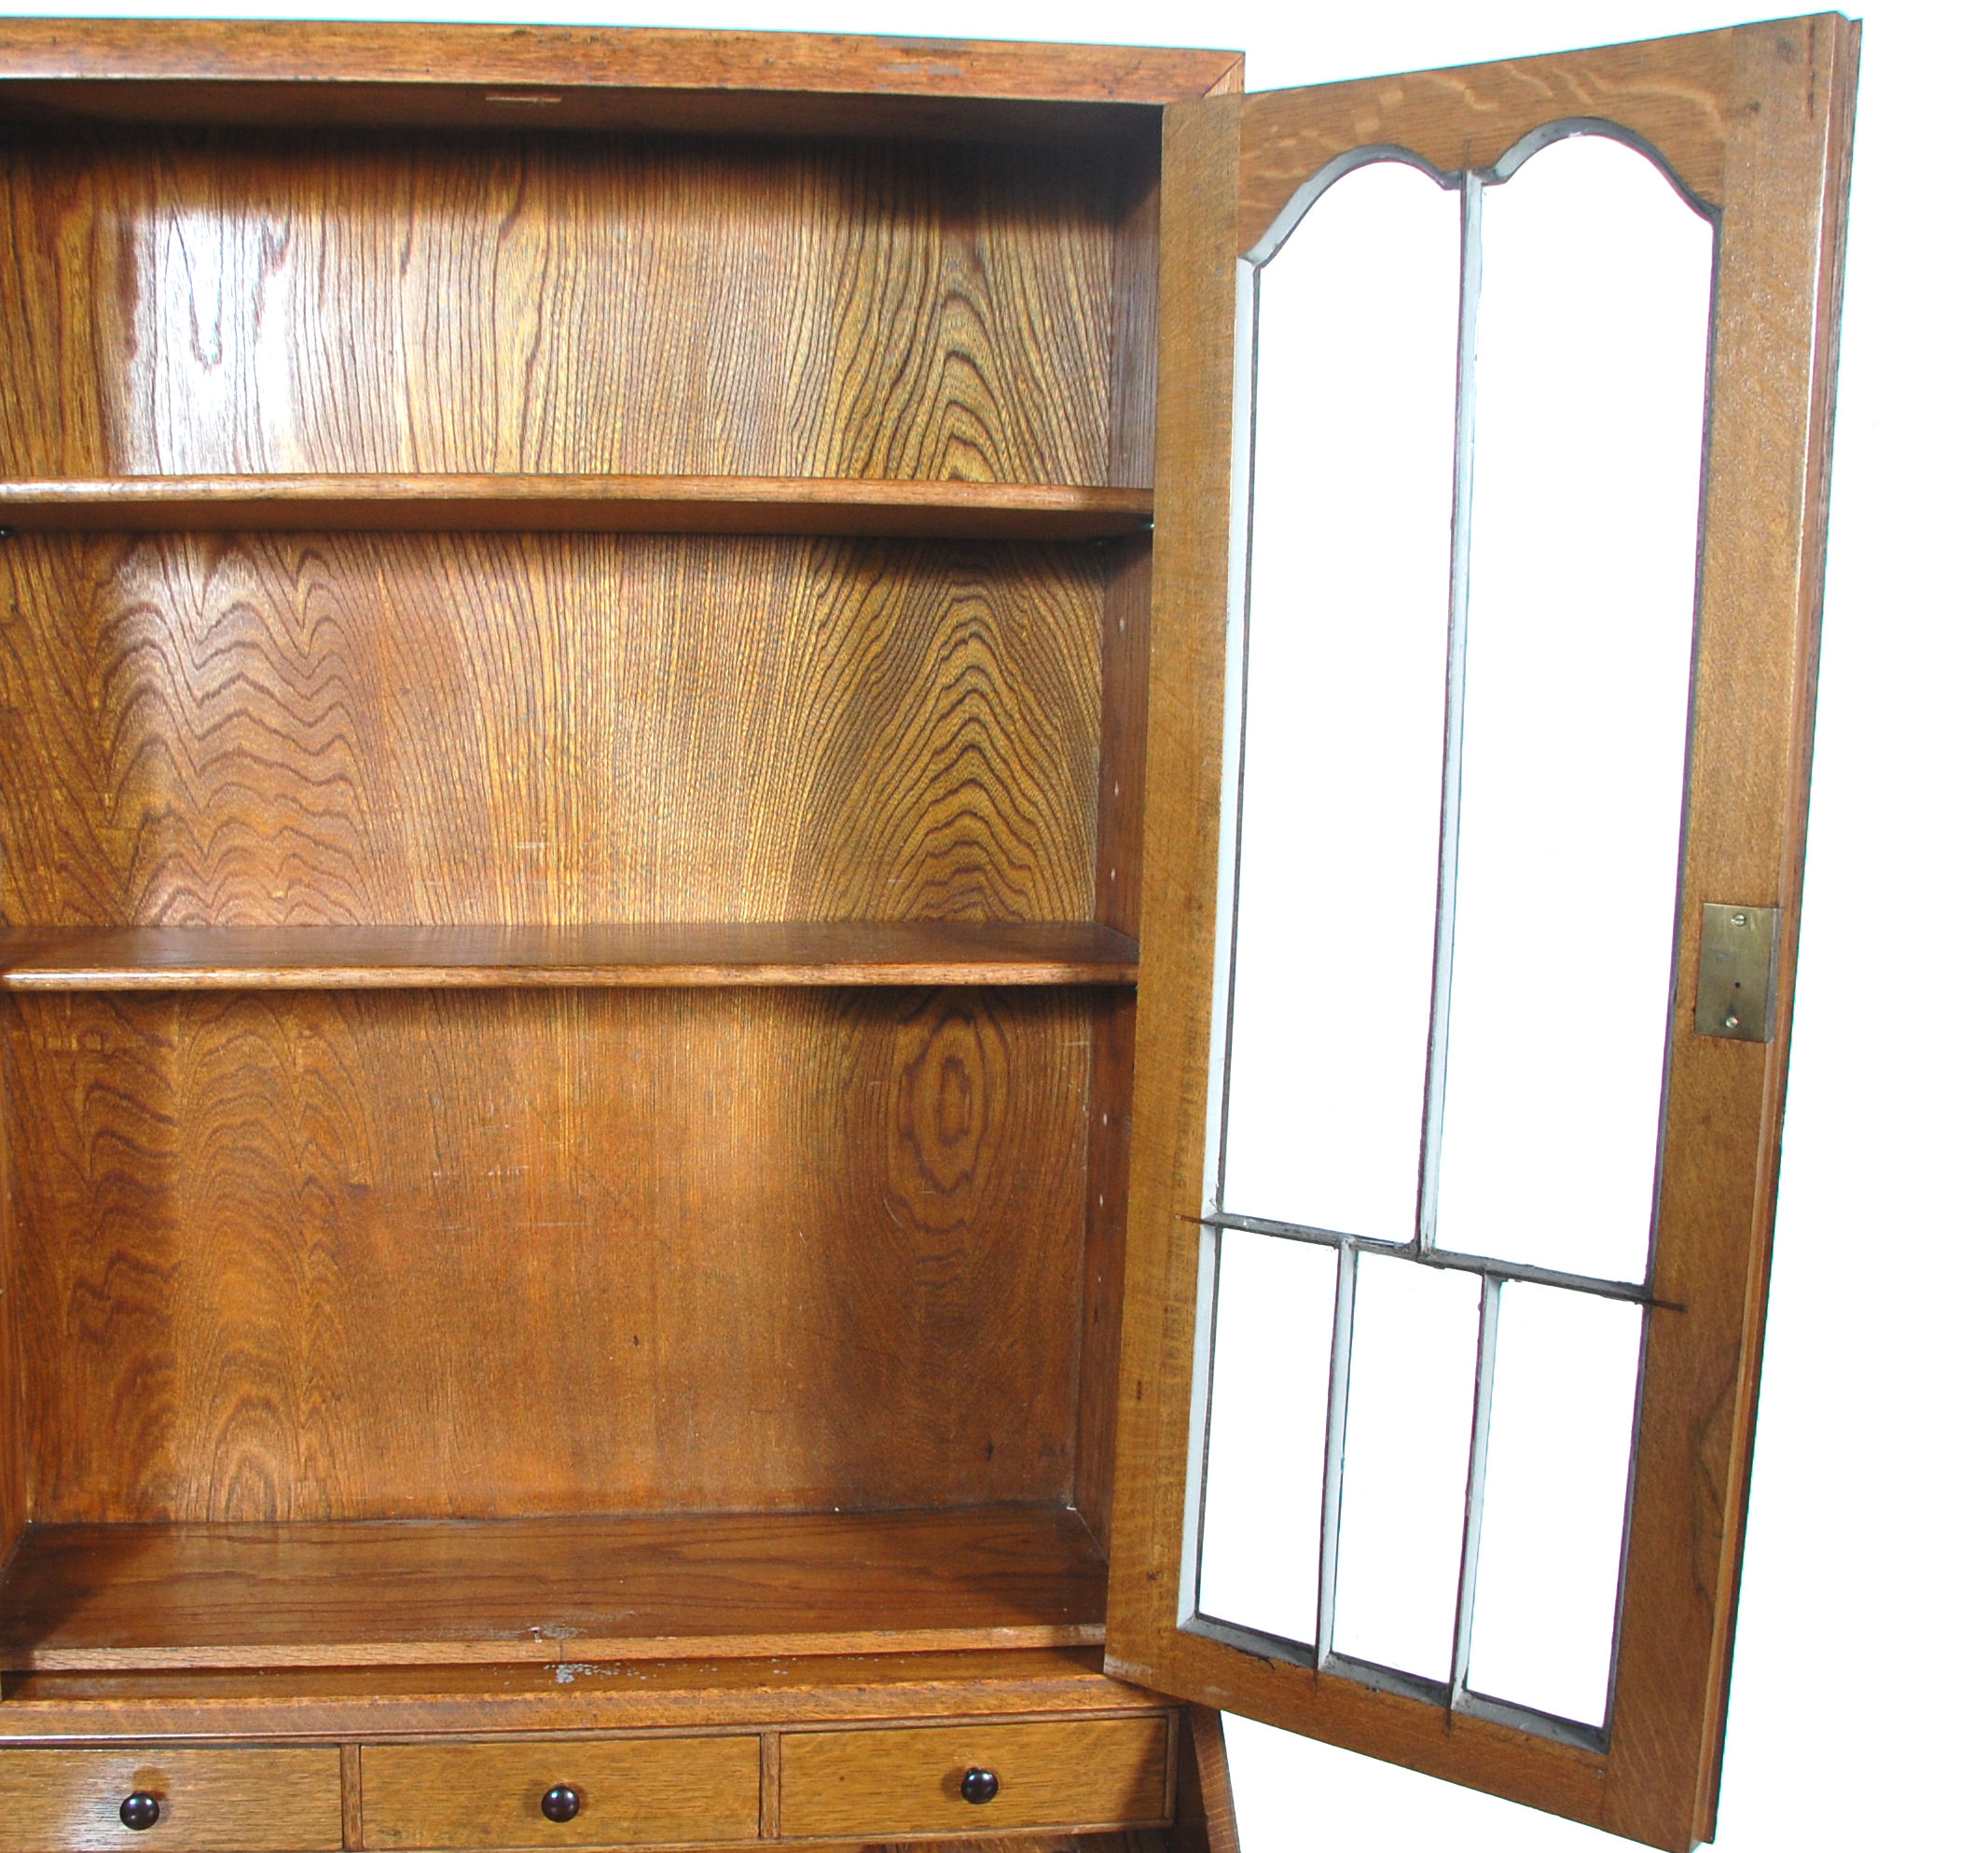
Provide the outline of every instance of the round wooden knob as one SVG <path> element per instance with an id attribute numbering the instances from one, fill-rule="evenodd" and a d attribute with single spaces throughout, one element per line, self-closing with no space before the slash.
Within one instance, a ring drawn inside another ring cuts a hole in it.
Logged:
<path id="1" fill-rule="evenodd" d="M 134 1791 L 124 1798 L 117 1812 L 124 1828 L 136 1832 L 145 1831 L 157 1824 L 160 1818 L 161 1810 L 159 1799 L 148 1791 Z"/>
<path id="2" fill-rule="evenodd" d="M 961 1780 L 960 1792 L 966 1802 L 973 1805 L 983 1805 L 990 1802 L 998 1795 L 1000 1785 L 998 1776 L 990 1770 L 975 1767 L 968 1770 Z"/>
<path id="3" fill-rule="evenodd" d="M 547 1790 L 541 1800 L 541 1810 L 547 1819 L 557 1823 L 572 1821 L 581 1810 L 581 1799 L 576 1791 L 567 1784 L 559 1783 Z"/>

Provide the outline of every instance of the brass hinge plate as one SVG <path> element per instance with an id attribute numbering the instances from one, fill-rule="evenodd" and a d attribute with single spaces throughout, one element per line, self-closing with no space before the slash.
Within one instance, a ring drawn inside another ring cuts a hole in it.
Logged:
<path id="1" fill-rule="evenodd" d="M 1698 1033 L 1722 1039 L 1765 1043 L 1772 1039 L 1775 1004 L 1780 908 L 1707 902 L 1703 907 L 1695 1026 Z"/>

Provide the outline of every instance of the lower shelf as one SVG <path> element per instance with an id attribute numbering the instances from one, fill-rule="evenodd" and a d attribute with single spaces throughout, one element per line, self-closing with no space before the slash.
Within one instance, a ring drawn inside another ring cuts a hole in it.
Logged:
<path id="1" fill-rule="evenodd" d="M 289 1668 L 270 1671 L 196 1670 L 13 1674 L 0 1701 L 0 1745 L 97 1741 L 242 1740 L 263 1744 L 337 1740 L 408 1740 L 430 1736 L 785 1728 L 936 1718 L 1042 1716 L 1165 1708 L 1174 1701 L 1104 1674 L 1100 1649 L 980 1650 L 792 1658 Z"/>
<path id="2" fill-rule="evenodd" d="M 29 1527 L 0 1583 L 0 1669 L 65 1672 L 708 1659 L 1098 1644 L 1103 1638 L 1106 1561 L 1081 1518 L 1065 1508 L 1024 1507 L 906 1513 L 213 1525 Z"/>

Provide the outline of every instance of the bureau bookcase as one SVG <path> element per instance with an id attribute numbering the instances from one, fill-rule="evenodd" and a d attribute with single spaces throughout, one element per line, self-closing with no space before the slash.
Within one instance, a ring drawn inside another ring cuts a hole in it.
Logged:
<path id="1" fill-rule="evenodd" d="M 1234 1846 L 1216 1707 L 1255 1697 L 1247 1679 L 1153 1660 L 1179 1584 L 1178 1449 L 1196 1302 L 1170 1229 L 1194 1231 L 1187 1076 L 1206 1074 L 1208 857 L 1220 777 L 1219 598 L 1228 573 L 1236 226 L 1326 161 L 1242 96 L 1236 53 L 668 32 L 12 21 L 0 27 L 0 966 L 6 1175 L 0 1383 L 0 1847 L 252 1849 L 864 1845 L 959 1835 L 1034 1847 Z M 1607 1810 L 1502 1726 L 1461 1760 L 1337 1712 L 1322 1674 L 1318 1721 L 1272 1694 L 1264 1714 L 1589 1819 Z M 1710 35 L 1681 66 L 1728 122 L 1742 35 Z M 1664 1845 L 1692 1838 L 1711 1743 L 1675 1809 L 1606 1823 Z M 1642 107 L 1604 58 L 1598 89 L 1540 94 L 1549 118 Z M 1801 81 L 1847 54 L 1810 32 Z"/>

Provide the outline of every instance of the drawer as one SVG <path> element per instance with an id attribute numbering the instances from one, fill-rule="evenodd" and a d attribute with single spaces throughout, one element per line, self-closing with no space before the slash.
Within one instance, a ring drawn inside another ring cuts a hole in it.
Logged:
<path id="1" fill-rule="evenodd" d="M 759 1833 L 760 1749 L 758 1736 L 642 1740 L 540 1741 L 461 1745 L 366 1746 L 361 1754 L 363 1843 L 366 1848 L 499 1848 L 642 1845 L 752 1839 Z M 548 1818 L 543 1805 L 547 1792 L 561 1786 L 574 1791 L 579 1811 L 564 1822 Z"/>
<path id="2" fill-rule="evenodd" d="M 89 1849 L 185 1849 L 186 1853 L 327 1853 L 342 1846 L 339 1752 L 335 1749 L 273 1749 L 118 1748 L 114 1749 L 0 1749 L 0 1853 L 89 1853 Z M 119 1818 L 127 1798 L 149 1796 L 158 1807 L 154 1824 L 136 1832 Z"/>
<path id="3" fill-rule="evenodd" d="M 1009 1724 L 972 1723 L 883 1730 L 788 1734 L 780 1739 L 780 1830 L 783 1836 L 837 1835 L 877 1837 L 896 1833 L 956 1832 L 989 1835 L 1037 1828 L 1104 1827 L 1161 1822 L 1167 1816 L 1167 1715 L 1154 1714 L 1139 1718 Z M 970 1804 L 961 1791 L 968 1770 L 990 1771 L 999 1783 L 992 1800 Z"/>

